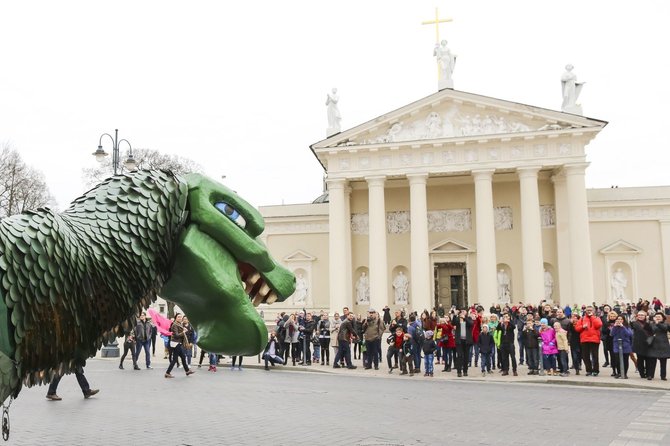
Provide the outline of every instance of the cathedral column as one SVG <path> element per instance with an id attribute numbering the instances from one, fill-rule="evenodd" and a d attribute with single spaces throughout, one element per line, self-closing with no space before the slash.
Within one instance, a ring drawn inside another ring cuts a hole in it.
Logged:
<path id="1" fill-rule="evenodd" d="M 494 215 L 492 193 L 492 180 L 494 169 L 472 170 L 475 188 L 475 217 L 476 233 L 477 283 L 478 295 L 476 300 L 486 308 L 498 300 L 497 295 L 496 248 L 495 242 Z M 469 303 L 474 302 L 471 297 Z"/>
<path id="2" fill-rule="evenodd" d="M 660 222 L 662 258 L 663 262 L 663 274 L 665 291 L 662 295 L 667 299 L 670 294 L 670 220 L 661 220 Z M 668 304 L 664 301 L 665 305 Z"/>
<path id="3" fill-rule="evenodd" d="M 526 302 L 538 302 L 544 298 L 544 284 L 543 255 L 539 201 L 538 184 L 538 173 L 541 167 L 526 167 L 516 169 L 520 182 L 521 226 L 522 252 L 523 284 L 524 290 L 522 300 Z"/>
<path id="4" fill-rule="evenodd" d="M 345 190 L 347 180 L 341 179 L 327 180 L 329 197 L 329 296 L 331 312 L 341 312 L 344 306 L 351 307 L 351 299 L 347 297 L 351 287 L 347 280 L 347 271 L 350 267 L 350 261 L 347 257 L 346 241 L 349 231 L 349 217 L 346 212 L 347 206 L 345 201 L 346 197 Z"/>
<path id="5" fill-rule="evenodd" d="M 576 298 L 572 293 L 571 256 L 569 228 L 569 200 L 568 200 L 566 179 L 564 171 L 552 176 L 552 180 L 554 185 L 555 207 L 556 220 L 555 223 L 557 254 L 557 269 L 559 289 L 559 298 L 562 306 L 578 303 Z M 554 291 L 554 301 L 557 294 Z"/>
<path id="6" fill-rule="evenodd" d="M 350 200 L 352 189 L 351 187 L 345 187 L 344 191 L 345 205 L 345 216 L 346 220 L 345 227 L 345 237 L 346 249 L 345 253 L 346 263 L 346 295 L 345 293 L 346 300 L 346 304 L 351 310 L 355 301 L 353 291 L 353 286 L 352 257 L 351 219 L 351 200 Z"/>
<path id="7" fill-rule="evenodd" d="M 585 170 L 589 163 L 581 163 L 577 164 L 568 164 L 564 166 L 568 199 L 569 234 L 570 238 L 572 285 L 572 299 L 579 304 L 589 304 L 595 300 L 593 285 L 592 251 L 591 246 L 587 199 L 585 183 Z"/>
<path id="8" fill-rule="evenodd" d="M 410 280 L 411 292 L 410 296 L 412 307 L 415 311 L 430 310 L 433 306 L 430 291 L 430 285 L 431 275 L 429 269 L 429 259 L 427 207 L 426 189 L 428 173 L 421 174 L 407 174 L 410 186 L 411 254 L 411 276 Z"/>
<path id="9" fill-rule="evenodd" d="M 387 254 L 387 238 L 385 202 L 384 190 L 385 176 L 365 177 L 368 184 L 369 202 L 369 256 L 370 306 L 381 314 L 382 309 L 388 302 L 388 277 Z"/>

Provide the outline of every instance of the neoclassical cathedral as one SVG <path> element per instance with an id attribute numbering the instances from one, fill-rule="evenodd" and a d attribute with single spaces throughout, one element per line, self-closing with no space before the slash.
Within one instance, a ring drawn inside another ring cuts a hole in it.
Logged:
<path id="1" fill-rule="evenodd" d="M 588 145 L 608 123 L 583 116 L 575 101 L 580 91 L 569 66 L 564 77 L 564 111 L 557 111 L 445 88 L 443 79 L 438 92 L 345 131 L 329 122 L 329 136 L 309 147 L 326 174 L 327 191 L 311 204 L 260 207 L 267 224 L 263 237 L 272 254 L 295 272 L 299 279 L 296 294 L 283 303 L 272 305 L 272 312 L 304 308 L 337 312 L 346 306 L 356 313 L 388 307 L 422 310 L 441 304 L 446 308 L 480 303 L 486 308 L 495 303 L 539 302 L 544 299 L 561 305 L 626 301 L 658 296 L 663 302 L 670 293 L 670 187 L 585 189 Z"/>

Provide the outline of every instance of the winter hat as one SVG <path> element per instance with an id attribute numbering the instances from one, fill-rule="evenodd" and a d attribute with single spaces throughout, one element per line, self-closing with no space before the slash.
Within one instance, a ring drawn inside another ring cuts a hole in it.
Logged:
<path id="1" fill-rule="evenodd" d="M 541 324 L 547 325 L 548 324 L 548 320 L 546 318 L 542 318 L 540 321 L 540 325 Z"/>

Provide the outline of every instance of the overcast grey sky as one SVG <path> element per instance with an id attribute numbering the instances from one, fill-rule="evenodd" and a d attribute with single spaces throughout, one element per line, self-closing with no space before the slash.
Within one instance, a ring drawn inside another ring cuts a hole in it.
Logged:
<path id="1" fill-rule="evenodd" d="M 610 122 L 587 149 L 590 166 L 587 172 L 588 187 L 669 185 L 670 148 L 667 139 L 670 64 L 666 49 L 670 38 L 670 2 L 660 0 L 543 2 L 534 0 L 478 1 L 373 0 L 224 2 L 220 1 L 35 1 L 0 2 L 0 142 L 10 142 L 31 165 L 43 171 L 61 209 L 83 191 L 81 168 L 95 164 L 93 156 L 100 134 L 116 129 L 137 148 L 148 148 L 189 157 L 204 166 L 207 174 L 220 178 L 255 205 L 308 202 L 320 194 L 322 170 L 308 146 L 324 138 L 327 124 L 325 98 L 332 86 L 339 89 L 343 129 L 350 128 L 437 91 L 434 49 L 435 30 L 420 23 L 433 17 L 435 7 L 454 21 L 441 26 L 441 34 L 458 58 L 454 75 L 455 89 L 552 109 L 561 109 L 560 77 L 567 63 L 573 63 L 579 82 L 586 82 L 580 98 L 586 116 Z"/>

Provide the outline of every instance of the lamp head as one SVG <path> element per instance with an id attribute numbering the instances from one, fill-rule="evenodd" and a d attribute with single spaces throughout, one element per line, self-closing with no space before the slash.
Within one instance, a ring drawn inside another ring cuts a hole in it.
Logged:
<path id="1" fill-rule="evenodd" d="M 103 162 L 106 156 L 108 156 L 108 154 L 106 153 L 101 145 L 99 145 L 97 149 L 93 154 L 98 162 Z"/>

